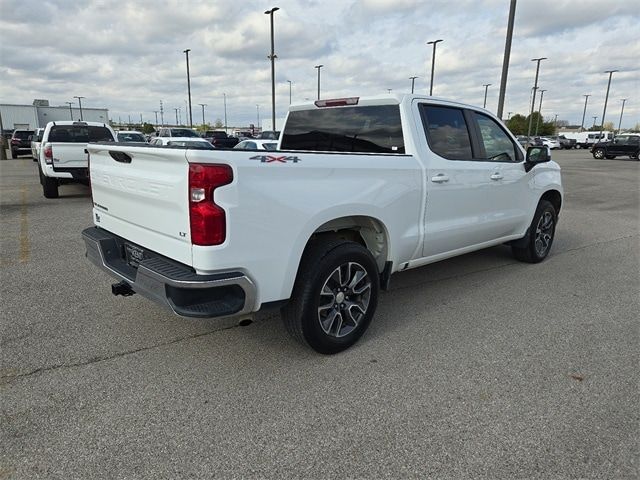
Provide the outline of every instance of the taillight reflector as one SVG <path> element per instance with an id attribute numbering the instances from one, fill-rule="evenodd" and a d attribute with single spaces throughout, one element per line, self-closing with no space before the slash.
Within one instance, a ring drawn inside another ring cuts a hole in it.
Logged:
<path id="1" fill-rule="evenodd" d="M 313 103 L 319 108 L 326 107 L 330 107 L 352 105 L 357 105 L 359 101 L 359 97 L 349 97 L 345 98 L 322 100 L 318 100 Z"/>
<path id="2" fill-rule="evenodd" d="M 231 183 L 233 179 L 233 173 L 231 167 L 227 165 L 205 164 L 194 164 L 189 164 L 189 204 L 191 239 L 191 244 L 207 246 L 222 244 L 226 237 L 226 217 L 224 209 L 214 203 L 214 190 L 218 187 Z"/>

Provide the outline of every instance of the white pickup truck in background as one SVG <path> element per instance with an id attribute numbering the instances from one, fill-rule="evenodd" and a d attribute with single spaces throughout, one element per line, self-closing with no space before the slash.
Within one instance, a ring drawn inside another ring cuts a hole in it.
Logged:
<path id="1" fill-rule="evenodd" d="M 116 134 L 109 125 L 97 122 L 67 121 L 57 121 L 47 123 L 42 136 L 38 159 L 40 180 L 43 189 L 43 193 L 46 198 L 58 198 L 59 193 L 58 188 L 61 183 L 74 181 L 83 182 L 88 181 L 88 162 L 86 148 L 88 142 L 116 142 Z"/>
<path id="2" fill-rule="evenodd" d="M 546 147 L 530 147 L 526 153 L 498 118 L 480 108 L 417 94 L 379 97 L 326 100 L 291 107 L 276 151 L 210 151 L 101 143 L 89 145 L 94 226 L 83 231 L 88 259 L 121 281 L 111 286 L 113 294 L 141 294 L 168 307 L 179 315 L 195 317 L 244 316 L 270 306 L 280 307 L 287 330 L 296 338 L 322 353 L 336 353 L 354 344 L 367 328 L 376 310 L 379 289 L 387 288 L 391 274 L 488 247 L 509 243 L 516 258 L 528 262 L 541 262 L 550 252 L 563 194 L 559 165 L 551 161 Z"/>

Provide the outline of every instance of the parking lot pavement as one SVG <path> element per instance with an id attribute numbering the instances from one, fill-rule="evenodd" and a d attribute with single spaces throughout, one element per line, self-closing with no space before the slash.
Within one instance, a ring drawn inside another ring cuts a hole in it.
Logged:
<path id="1" fill-rule="evenodd" d="M 535 266 L 514 262 L 507 247 L 497 247 L 393 276 L 390 291 L 383 294 L 372 327 L 355 347 L 334 357 L 319 356 L 289 340 L 276 314 L 262 314 L 248 327 L 238 327 L 235 321 L 189 320 L 176 317 L 138 296 L 117 299 L 109 293 L 112 280 L 86 262 L 80 231 L 91 223 L 89 189 L 76 185 L 62 186 L 60 200 L 43 199 L 34 163 L 28 158 L 0 162 L 0 295 L 2 302 L 0 332 L 0 478 L 294 478 L 637 478 L 639 474 L 640 377 L 638 373 L 640 260 L 639 236 L 640 162 L 621 159 L 596 161 L 584 150 L 553 153 L 562 167 L 566 194 L 554 247 L 548 260 Z"/>

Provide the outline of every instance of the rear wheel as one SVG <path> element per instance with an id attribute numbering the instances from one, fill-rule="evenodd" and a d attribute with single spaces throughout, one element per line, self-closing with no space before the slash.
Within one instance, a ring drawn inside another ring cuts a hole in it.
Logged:
<path id="1" fill-rule="evenodd" d="M 295 283 L 291 300 L 282 310 L 282 315 L 286 328 L 293 337 L 322 354 L 332 354 L 337 353 L 353 345 L 367 329 L 376 310 L 379 287 L 379 278 L 377 266 L 369 251 L 358 243 L 341 240 L 332 240 L 325 242 L 317 242 L 307 246 Z"/>
<path id="2" fill-rule="evenodd" d="M 595 149 L 592 154 L 595 159 L 601 159 L 605 158 L 605 153 L 604 149 L 600 148 L 596 149 Z"/>
<path id="3" fill-rule="evenodd" d="M 538 263 L 544 260 L 548 255 L 554 239 L 557 216 L 555 209 L 551 203 L 545 200 L 541 200 L 537 208 L 532 222 L 529 229 L 525 242 L 522 246 L 512 246 L 512 250 L 514 257 L 518 260 L 529 263 Z"/>
<path id="4" fill-rule="evenodd" d="M 640 151 L 637 151 L 631 155 L 630 156 L 631 160 L 632 159 L 638 160 L 640 155 Z"/>

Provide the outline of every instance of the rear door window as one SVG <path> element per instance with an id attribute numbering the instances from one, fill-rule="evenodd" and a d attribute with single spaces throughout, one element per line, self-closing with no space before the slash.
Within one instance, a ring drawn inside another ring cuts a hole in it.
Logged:
<path id="1" fill-rule="evenodd" d="M 446 107 L 434 105 L 420 104 L 420 110 L 426 130 L 427 140 L 432 151 L 442 157 L 452 160 L 472 160 L 473 158 L 470 136 L 469 130 L 462 110 L 454 107 Z"/>
<path id="2" fill-rule="evenodd" d="M 290 112 L 282 137 L 281 150 L 296 150 L 367 153 L 387 153 L 404 154 L 405 149 L 399 109 L 399 105 L 379 105 L 373 106 L 323 108 Z"/>

